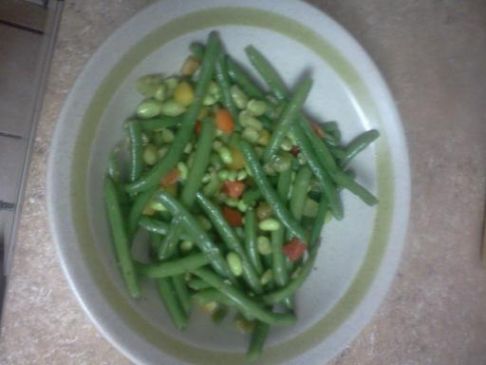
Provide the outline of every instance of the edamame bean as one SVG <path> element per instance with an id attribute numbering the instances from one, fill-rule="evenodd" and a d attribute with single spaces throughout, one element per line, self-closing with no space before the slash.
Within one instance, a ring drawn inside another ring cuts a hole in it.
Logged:
<path id="1" fill-rule="evenodd" d="M 230 89 L 231 95 L 236 106 L 238 108 L 241 110 L 246 108 L 248 102 L 248 98 L 242 90 L 236 85 L 232 85 Z"/>
<path id="2" fill-rule="evenodd" d="M 240 257 L 235 252 L 231 252 L 227 254 L 226 259 L 229 267 L 233 274 L 238 277 L 242 275 L 243 271 L 242 263 Z"/>
<path id="3" fill-rule="evenodd" d="M 263 115 L 266 112 L 267 106 L 265 102 L 261 100 L 251 99 L 248 103 L 246 109 L 250 114 L 256 117 Z"/>
<path id="4" fill-rule="evenodd" d="M 272 218 L 268 218 L 260 222 L 258 226 L 260 230 L 265 231 L 274 231 L 279 229 L 280 228 L 280 224 L 278 220 Z"/>
<path id="5" fill-rule="evenodd" d="M 258 236 L 257 239 L 257 248 L 259 253 L 264 256 L 269 255 L 272 253 L 272 249 L 270 241 L 266 236 Z"/>
<path id="6" fill-rule="evenodd" d="M 162 75 L 158 74 L 149 74 L 140 77 L 136 82 L 135 86 L 138 92 L 145 97 L 150 98 L 148 97 L 153 97 L 156 92 L 157 88 L 161 85 L 163 80 Z"/>
<path id="7" fill-rule="evenodd" d="M 146 99 L 140 103 L 136 109 L 136 115 L 141 118 L 146 119 L 152 118 L 157 116 L 161 114 L 162 110 L 162 104 L 158 101 L 154 99 Z"/>
<path id="8" fill-rule="evenodd" d="M 160 113 L 166 116 L 176 117 L 182 114 L 186 111 L 185 107 L 181 104 L 174 100 L 165 100 L 160 106 Z"/>
<path id="9" fill-rule="evenodd" d="M 205 95 L 214 72 L 215 62 L 221 49 L 220 43 L 215 33 L 211 32 L 208 39 L 208 43 L 201 69 L 200 75 L 196 87 L 194 102 L 190 105 L 188 110 L 184 115 L 181 125 L 168 153 L 152 168 L 149 173 L 126 187 L 127 192 L 133 193 L 145 190 L 158 184 L 161 178 L 169 172 L 180 159 L 185 146 L 189 141 L 194 132 L 194 126 L 198 115 L 202 106 L 202 102 Z"/>
<path id="10" fill-rule="evenodd" d="M 144 148 L 143 155 L 143 161 L 148 165 L 154 165 L 157 161 L 158 158 L 157 153 L 157 149 L 154 145 L 150 144 L 149 144 Z"/>

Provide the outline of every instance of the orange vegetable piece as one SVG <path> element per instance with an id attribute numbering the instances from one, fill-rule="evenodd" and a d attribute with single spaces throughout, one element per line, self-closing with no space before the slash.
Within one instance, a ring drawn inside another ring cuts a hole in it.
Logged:
<path id="1" fill-rule="evenodd" d="M 175 168 L 171 170 L 162 178 L 160 185 L 166 188 L 177 183 L 179 179 L 180 175 L 179 169 Z"/>
<path id="2" fill-rule="evenodd" d="M 222 211 L 223 216 L 229 224 L 230 225 L 234 227 L 239 227 L 243 225 L 243 219 L 242 215 L 238 210 L 225 206 L 223 206 Z"/>
<path id="3" fill-rule="evenodd" d="M 234 198 L 239 198 L 243 193 L 245 189 L 245 185 L 243 182 L 239 181 L 233 181 L 225 180 L 223 184 L 223 190 L 229 197 Z"/>
<path id="4" fill-rule="evenodd" d="M 296 238 L 293 238 L 287 243 L 282 247 L 283 253 L 287 256 L 289 260 L 293 262 L 296 261 L 302 257 L 307 248 L 306 244 Z"/>
<path id="5" fill-rule="evenodd" d="M 233 132 L 234 128 L 234 122 L 232 117 L 229 111 L 225 109 L 218 109 L 216 112 L 216 122 L 217 128 L 223 132 L 224 133 L 229 134 Z"/>

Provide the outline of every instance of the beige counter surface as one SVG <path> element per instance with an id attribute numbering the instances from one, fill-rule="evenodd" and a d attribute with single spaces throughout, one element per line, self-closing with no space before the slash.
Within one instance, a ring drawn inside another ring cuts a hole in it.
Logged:
<path id="1" fill-rule="evenodd" d="M 393 92 L 402 116 L 410 150 L 413 193 L 411 217 L 406 246 L 398 274 L 386 299 L 369 325 L 332 364 L 401 365 L 477 365 L 486 364 L 486 270 L 482 267 L 479 256 L 486 187 L 486 2 L 482 0 L 313 0 L 315 4 L 339 21 L 362 43 L 383 72 Z M 12 274 L 7 295 L 0 346 L 0 364 L 124 364 L 129 362 L 101 337 L 78 304 L 62 273 L 49 230 L 46 207 L 46 163 L 51 138 L 60 109 L 77 76 L 97 47 L 120 25 L 150 1 L 146 0 L 67 0 L 34 151 Z"/>

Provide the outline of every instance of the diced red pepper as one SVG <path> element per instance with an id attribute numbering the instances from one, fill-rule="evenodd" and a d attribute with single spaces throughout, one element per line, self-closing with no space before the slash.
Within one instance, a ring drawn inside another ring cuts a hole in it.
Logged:
<path id="1" fill-rule="evenodd" d="M 300 152 L 300 148 L 298 146 L 294 145 L 290 151 L 291 153 L 294 157 L 298 156 L 298 155 Z"/>
<path id="2" fill-rule="evenodd" d="M 242 215 L 238 210 L 231 208 L 227 206 L 223 206 L 222 208 L 222 212 L 223 216 L 230 225 L 234 227 L 239 227 L 243 225 L 243 219 Z"/>
<path id="3" fill-rule="evenodd" d="M 245 189 L 245 185 L 243 182 L 239 181 L 235 181 L 225 180 L 223 184 L 223 190 L 225 194 L 232 198 L 239 198 L 243 193 Z"/>
<path id="4" fill-rule="evenodd" d="M 178 169 L 177 168 L 173 168 L 175 169 L 170 170 L 162 179 L 160 183 L 161 186 L 164 187 L 168 187 L 177 183 L 179 179 L 180 173 Z"/>
<path id="5" fill-rule="evenodd" d="M 195 124 L 194 130 L 195 130 L 196 135 L 200 135 L 201 129 L 201 123 L 198 119 Z"/>
<path id="6" fill-rule="evenodd" d="M 289 260 L 293 262 L 298 260 L 302 257 L 305 252 L 307 248 L 307 245 L 298 239 L 297 238 L 293 238 L 282 247 L 283 253 L 287 256 Z"/>

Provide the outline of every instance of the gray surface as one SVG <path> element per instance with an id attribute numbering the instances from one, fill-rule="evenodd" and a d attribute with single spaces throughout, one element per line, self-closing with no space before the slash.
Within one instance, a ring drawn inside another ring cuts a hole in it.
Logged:
<path id="1" fill-rule="evenodd" d="M 17 199 L 18 187 L 18 182 L 23 164 L 24 158 L 25 141 L 17 139 L 0 136 L 0 201 L 15 203 Z"/>
<path id="2" fill-rule="evenodd" d="M 33 84 L 36 69 L 37 61 L 40 50 L 42 35 L 19 29 L 0 23 L 0 132 L 24 136 L 28 133 L 30 122 L 31 111 L 33 106 L 33 97 L 35 92 Z"/>
<path id="3" fill-rule="evenodd" d="M 484 207 L 486 176 L 486 113 L 484 105 L 486 94 L 486 1 L 392 0 L 334 1 L 313 1 L 349 29 L 366 48 L 382 70 L 395 96 L 402 115 L 410 149 L 413 179 L 413 199 L 408 241 L 398 275 L 386 300 L 373 320 L 353 343 L 332 364 L 401 365 L 479 365 L 486 362 L 486 272 L 480 264 L 479 253 L 482 217 Z M 87 59 L 108 35 L 148 1 L 136 0 L 88 0 L 67 3 L 35 151 L 11 285 L 9 290 L 4 326 L 4 337 L 0 345 L 0 364 L 123 364 L 128 362 L 100 336 L 78 306 L 61 273 L 49 232 L 45 206 L 45 162 L 50 139 L 62 102 Z"/>

